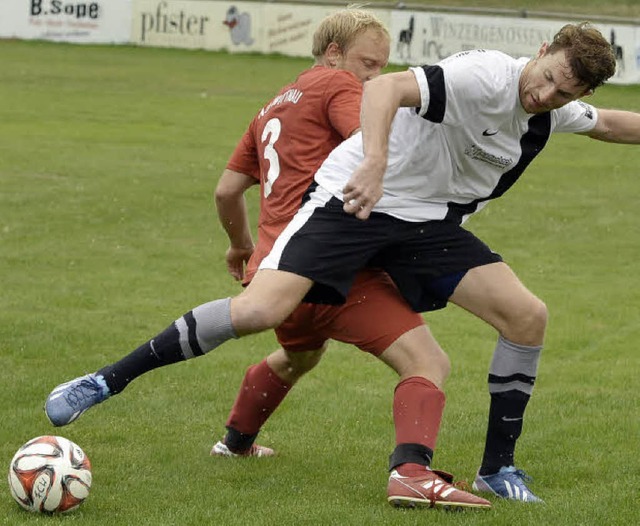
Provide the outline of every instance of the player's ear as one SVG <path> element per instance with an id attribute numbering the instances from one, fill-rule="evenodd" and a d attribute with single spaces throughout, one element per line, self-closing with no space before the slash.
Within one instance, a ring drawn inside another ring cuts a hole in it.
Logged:
<path id="1" fill-rule="evenodd" d="M 549 44 L 546 42 L 544 42 L 541 46 L 536 56 L 536 58 L 540 58 L 545 55 L 549 47 Z"/>
<path id="2" fill-rule="evenodd" d="M 338 66 L 342 53 L 340 48 L 338 44 L 332 41 L 327 47 L 325 54 L 326 62 L 329 67 L 334 68 Z"/>

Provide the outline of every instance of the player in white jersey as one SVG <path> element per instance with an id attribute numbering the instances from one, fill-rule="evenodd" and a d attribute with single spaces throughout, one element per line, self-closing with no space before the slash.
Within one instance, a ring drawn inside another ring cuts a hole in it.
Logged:
<path id="1" fill-rule="evenodd" d="M 316 181 L 344 203 L 344 211 L 370 221 L 379 212 L 407 221 L 426 221 L 424 235 L 428 235 L 428 225 L 459 223 L 510 188 L 545 145 L 552 131 L 578 133 L 607 142 L 640 144 L 640 114 L 595 108 L 580 101 L 613 74 L 616 65 L 607 41 L 588 24 L 564 26 L 550 45 L 544 44 L 533 60 L 514 60 L 498 52 L 474 51 L 460 53 L 437 64 L 385 76 L 365 89 L 362 113 L 362 134 L 335 150 L 317 175 Z M 515 444 L 521 433 L 524 412 L 535 381 L 546 325 L 547 307 L 526 288 L 504 262 L 475 266 L 470 265 L 448 299 L 493 325 L 499 335 L 488 378 L 491 404 L 484 458 L 473 488 L 507 498 L 536 499 L 526 486 L 526 475 L 514 466 Z M 402 289 L 421 284 L 418 277 L 431 262 L 422 256 L 428 246 L 434 255 L 438 248 L 451 254 L 447 239 L 427 240 L 415 254 L 420 269 L 395 264 L 392 248 L 385 248 L 387 269 Z M 313 207 L 313 197 L 306 206 Z"/>
<path id="2" fill-rule="evenodd" d="M 521 432 L 524 412 L 534 384 L 547 321 L 547 306 L 524 286 L 510 268 L 480 240 L 461 226 L 462 221 L 487 201 L 504 193 L 545 145 L 552 131 L 575 131 L 608 142 L 640 144 L 640 113 L 598 109 L 575 102 L 605 82 L 615 72 L 615 60 L 608 40 L 588 24 L 568 24 L 531 61 L 517 61 L 495 53 L 473 52 L 453 57 L 433 66 L 379 76 L 365 85 L 361 116 L 363 156 L 354 146 L 358 138 L 338 150 L 327 163 L 347 162 L 354 173 L 342 170 L 336 179 L 323 169 L 316 183 L 307 193 L 301 209 L 281 235 L 249 285 L 236 297 L 215 300 L 195 307 L 140 347 L 149 348 L 160 363 L 211 351 L 229 339 L 277 327 L 307 295 L 316 301 L 344 299 L 357 270 L 369 264 L 384 267 L 415 310 L 432 310 L 454 302 L 494 327 L 499 335 L 489 374 L 491 405 L 484 457 L 474 487 L 514 501 L 540 501 L 527 487 L 525 474 L 514 466 L 515 443 Z M 105 398 L 97 398 L 81 405 L 77 416 Z M 58 387 L 63 394 L 67 384 Z"/>
<path id="3" fill-rule="evenodd" d="M 527 476 L 514 465 L 515 444 L 521 433 L 525 409 L 533 389 L 547 321 L 547 307 L 522 284 L 506 263 L 460 225 L 471 215 L 509 189 L 546 144 L 552 132 L 572 132 L 611 142 L 640 143 L 640 116 L 634 113 L 597 109 L 580 101 L 613 74 L 616 66 L 607 41 L 596 30 L 585 24 L 565 26 L 550 45 L 544 44 L 535 58 L 516 60 L 499 52 L 479 50 L 459 53 L 435 64 L 384 76 L 366 86 L 362 112 L 362 132 L 336 147 L 316 174 L 317 188 L 310 189 L 309 198 L 261 267 L 299 273 L 334 290 L 348 290 L 348 266 L 370 261 L 384 266 L 415 310 L 432 310 L 452 301 L 492 325 L 499 334 L 488 378 L 491 403 L 485 450 L 474 487 L 501 497 L 529 501 L 540 500 L 526 487 Z M 325 256 L 321 266 L 312 264 L 310 246 Z M 366 221 L 361 223 L 340 214 L 341 209 Z M 335 235 L 324 232 L 340 232 L 340 244 L 335 241 Z"/>
<path id="4" fill-rule="evenodd" d="M 462 52 L 445 59 L 436 65 L 410 68 L 421 97 L 417 108 L 400 107 L 393 120 L 388 148 L 388 157 L 382 196 L 373 209 L 407 221 L 449 220 L 462 221 L 485 205 L 488 200 L 498 197 L 513 184 L 544 145 L 552 132 L 588 132 L 596 125 L 597 109 L 582 102 L 575 101 L 533 118 L 520 104 L 517 81 L 529 59 L 516 60 L 498 51 L 475 50 Z M 342 190 L 354 171 L 363 160 L 363 138 L 360 132 L 337 147 L 316 174 L 316 182 L 342 201 Z"/>

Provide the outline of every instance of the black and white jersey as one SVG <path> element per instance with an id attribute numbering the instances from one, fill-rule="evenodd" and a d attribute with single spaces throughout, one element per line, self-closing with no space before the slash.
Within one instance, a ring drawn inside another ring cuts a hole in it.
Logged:
<path id="1" fill-rule="evenodd" d="M 462 52 L 447 58 L 434 65 L 411 68 L 420 88 L 421 104 L 420 108 L 400 108 L 393 121 L 389 141 L 388 165 L 385 175 L 383 196 L 373 209 L 406 221 L 447 220 L 463 222 L 490 200 L 499 197 L 514 184 L 525 169 L 546 144 L 551 132 L 587 132 L 596 125 L 598 111 L 592 106 L 576 100 L 559 109 L 536 115 L 526 113 L 520 104 L 518 87 L 521 73 L 529 59 L 515 59 L 497 51 L 474 50 Z M 363 158 L 362 136 L 359 132 L 333 150 L 316 174 L 316 182 L 342 201 L 342 189 Z"/>

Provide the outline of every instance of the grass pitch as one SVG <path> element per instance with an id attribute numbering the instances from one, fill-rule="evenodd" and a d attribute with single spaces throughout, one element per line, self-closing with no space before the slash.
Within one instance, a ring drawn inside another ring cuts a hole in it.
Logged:
<path id="1" fill-rule="evenodd" d="M 342 344 L 333 344 L 320 366 L 296 387 L 265 428 L 260 441 L 278 450 L 278 458 L 231 461 L 209 458 L 208 449 L 224 432 L 223 425 L 246 367 L 276 347 L 271 332 L 228 343 L 206 357 L 155 371 L 137 380 L 124 392 L 65 428 L 51 428 L 41 409 L 46 395 L 60 382 L 114 361 L 195 305 L 240 290 L 225 272 L 226 238 L 215 217 L 211 193 L 227 159 L 253 114 L 278 88 L 310 64 L 308 60 L 173 50 L 1 41 L 2 79 L 0 86 L 0 401 L 0 458 L 6 467 L 19 445 L 41 434 L 61 434 L 82 446 L 93 462 L 94 484 L 89 498 L 77 512 L 63 517 L 42 517 L 24 512 L 11 500 L 5 478 L 0 479 L 0 524 L 165 525 L 407 525 L 431 523 L 442 525 L 626 525 L 636 523 L 640 465 L 637 455 L 640 357 L 636 345 L 640 337 L 639 232 L 637 208 L 639 147 L 603 144 L 582 137 L 557 135 L 514 188 L 471 221 L 469 227 L 504 256 L 526 284 L 548 304 L 551 318 L 538 381 L 517 453 L 518 463 L 536 479 L 531 488 L 547 501 L 543 507 L 496 502 L 492 511 L 450 514 L 430 510 L 398 511 L 385 504 L 387 458 L 394 443 L 391 408 L 395 375 L 367 355 Z M 451 308 L 426 316 L 454 366 L 447 388 L 448 402 L 434 465 L 471 481 L 481 459 L 488 402 L 486 375 L 495 340 L 492 330 L 457 308 Z M 640 111 L 640 87 L 606 86 L 592 98 L 597 105 Z"/>

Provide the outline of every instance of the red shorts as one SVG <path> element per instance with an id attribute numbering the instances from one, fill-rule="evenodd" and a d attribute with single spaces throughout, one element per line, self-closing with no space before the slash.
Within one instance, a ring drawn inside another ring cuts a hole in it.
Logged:
<path id="1" fill-rule="evenodd" d="M 320 349 L 326 340 L 331 339 L 355 345 L 362 350 L 378 356 L 407 331 L 424 324 L 422 316 L 413 311 L 401 295 L 392 280 L 382 270 L 366 269 L 359 272 L 343 305 L 327 305 L 303 303 L 275 330 L 279 342 L 284 349 L 290 352 L 299 352 Z"/>

